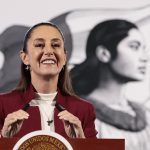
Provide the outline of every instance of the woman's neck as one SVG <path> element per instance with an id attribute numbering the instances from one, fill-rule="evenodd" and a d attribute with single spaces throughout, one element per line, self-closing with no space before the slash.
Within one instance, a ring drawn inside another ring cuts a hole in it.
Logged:
<path id="1" fill-rule="evenodd" d="M 57 77 L 43 78 L 37 77 L 39 78 L 35 77 L 31 79 L 31 81 L 34 87 L 38 93 L 44 93 L 42 94 L 46 93 L 44 94 L 53 93 L 57 91 L 57 87 L 58 79 Z"/>
<path id="2" fill-rule="evenodd" d="M 99 85 L 92 93 L 88 95 L 88 97 L 92 97 L 91 98 L 102 102 L 108 104 L 114 104 L 117 103 L 115 104 L 125 103 L 123 102 L 125 98 L 124 97 L 124 85 L 126 84 L 117 80 L 112 76 L 108 75 L 110 76 L 105 75 L 103 79 L 101 78 Z"/>

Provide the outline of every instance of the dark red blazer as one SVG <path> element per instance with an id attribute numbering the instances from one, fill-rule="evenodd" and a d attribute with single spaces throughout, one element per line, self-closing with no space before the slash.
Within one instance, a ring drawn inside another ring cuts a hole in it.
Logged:
<path id="1" fill-rule="evenodd" d="M 88 138 L 92 138 L 96 137 L 97 131 L 96 133 L 95 126 L 94 122 L 95 120 L 95 112 L 93 106 L 93 105 L 86 101 L 72 96 L 63 96 L 61 92 L 59 90 L 58 92 L 56 100 L 56 101 L 63 106 L 70 112 L 79 118 L 82 124 L 85 136 Z M 4 122 L 5 118 L 8 114 L 18 110 L 21 109 L 35 97 L 35 91 L 32 85 L 31 84 L 25 93 L 15 90 L 9 93 L 3 94 L 0 95 L 0 129 L 2 129 Z M 41 130 L 41 119 L 39 110 L 38 106 L 30 106 L 28 110 L 27 111 L 30 115 L 28 119 L 23 121 L 23 125 L 21 129 L 18 134 L 15 135 L 15 137 L 21 137 L 28 133 L 33 132 L 31 131 Z M 55 132 L 67 138 L 62 121 L 58 118 L 57 113 L 58 115 L 58 111 L 55 107 L 54 112 L 54 120 Z"/>

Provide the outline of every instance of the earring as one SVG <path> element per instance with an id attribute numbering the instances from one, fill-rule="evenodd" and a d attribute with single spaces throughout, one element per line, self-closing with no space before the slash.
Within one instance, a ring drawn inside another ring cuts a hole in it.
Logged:
<path id="1" fill-rule="evenodd" d="M 65 69 L 65 64 L 62 68 L 63 72 Z"/>
<path id="2" fill-rule="evenodd" d="M 27 64 L 25 69 L 28 71 L 29 69 L 29 64 L 28 66 Z"/>

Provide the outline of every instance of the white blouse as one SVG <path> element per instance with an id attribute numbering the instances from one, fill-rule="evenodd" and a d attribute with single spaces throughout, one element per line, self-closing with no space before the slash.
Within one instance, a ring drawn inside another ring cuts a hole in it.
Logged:
<path id="1" fill-rule="evenodd" d="M 57 94 L 57 92 L 53 93 L 47 94 L 37 93 L 36 92 L 36 97 L 29 102 L 30 106 L 38 106 L 40 111 L 41 119 L 41 124 L 42 130 L 47 130 L 55 132 L 53 131 L 55 131 L 54 122 L 54 109 L 56 101 L 55 102 L 55 97 Z M 49 126 L 47 121 L 51 121 L 50 125 Z"/>

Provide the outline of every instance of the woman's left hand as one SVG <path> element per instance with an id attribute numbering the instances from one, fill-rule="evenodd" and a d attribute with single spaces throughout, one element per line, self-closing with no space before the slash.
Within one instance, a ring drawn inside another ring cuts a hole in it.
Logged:
<path id="1" fill-rule="evenodd" d="M 58 114 L 59 119 L 61 119 L 63 121 L 65 130 L 67 135 L 72 138 L 85 138 L 85 136 L 82 128 L 81 121 L 78 119 L 80 118 L 78 118 L 66 110 L 63 111 Z M 75 135 L 74 133 L 75 130 Z M 73 128 L 75 129 L 72 129 Z"/>

